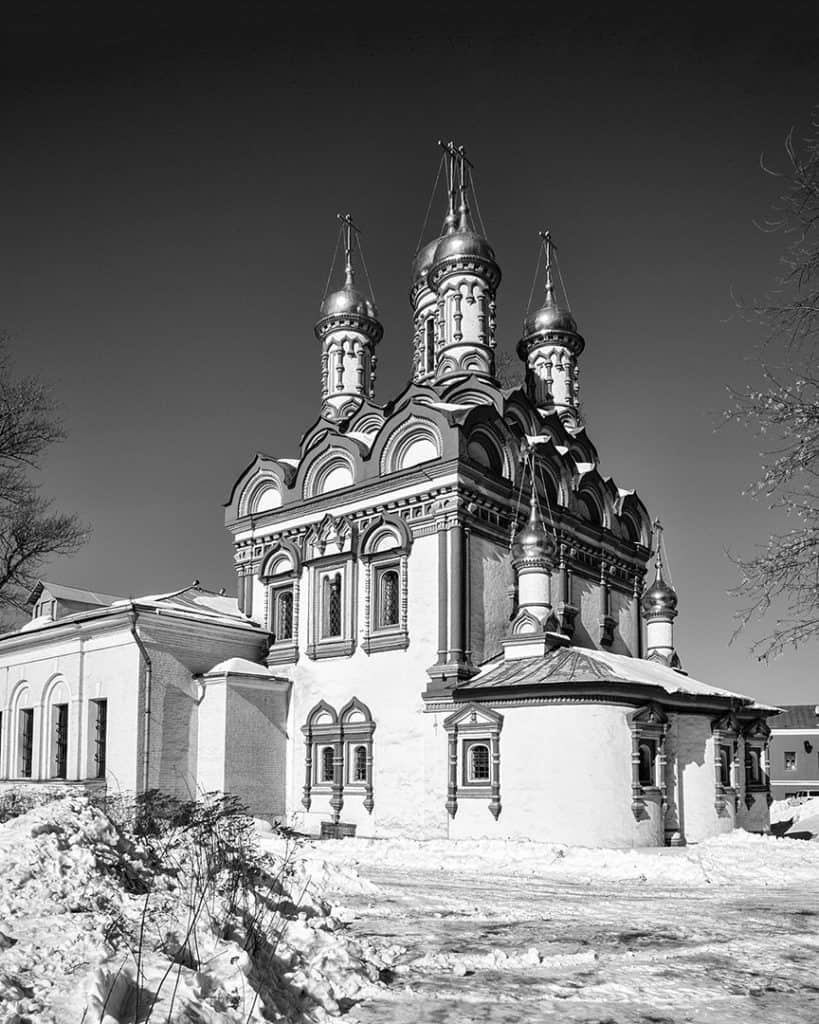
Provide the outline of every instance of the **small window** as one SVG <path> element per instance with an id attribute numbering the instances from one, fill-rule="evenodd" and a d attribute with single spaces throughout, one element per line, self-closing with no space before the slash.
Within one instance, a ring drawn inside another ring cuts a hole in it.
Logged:
<path id="1" fill-rule="evenodd" d="M 95 710 L 94 725 L 94 770 L 96 778 L 104 778 L 106 773 L 107 753 L 107 699 L 100 699 L 91 702 Z"/>
<path id="2" fill-rule="evenodd" d="M 323 581 L 322 594 L 322 637 L 327 639 L 342 636 L 342 611 L 341 588 L 341 573 L 335 573 L 334 575 L 325 577 Z"/>
<path id="3" fill-rule="evenodd" d="M 64 704 L 54 705 L 54 762 L 53 766 L 54 778 L 63 779 L 67 777 L 68 726 L 68 705 Z"/>
<path id="4" fill-rule="evenodd" d="M 652 787 L 656 785 L 656 742 L 652 739 L 641 739 L 638 747 L 639 759 L 639 782 L 642 787 Z"/>
<path id="5" fill-rule="evenodd" d="M 321 775 L 320 780 L 324 783 L 330 783 L 334 781 L 335 770 L 334 761 L 334 748 L 331 746 L 324 746 L 321 752 Z"/>
<path id="6" fill-rule="evenodd" d="M 21 709 L 20 714 L 20 775 L 24 778 L 30 778 L 32 774 L 33 744 L 33 723 L 34 713 L 33 709 Z"/>
<path id="7" fill-rule="evenodd" d="M 731 747 L 726 745 L 720 745 L 719 750 L 719 759 L 720 783 L 723 787 L 730 788 L 731 784 L 731 770 L 732 754 Z"/>
<path id="8" fill-rule="evenodd" d="M 352 782 L 367 782 L 367 753 L 365 745 L 359 745 L 354 748 L 352 762 Z"/>
<path id="9" fill-rule="evenodd" d="M 784 771 L 795 771 L 797 766 L 796 753 L 795 751 L 786 751 L 784 754 Z"/>
<path id="10" fill-rule="evenodd" d="M 399 625 L 399 574 L 393 568 L 380 573 L 379 581 L 378 606 L 376 628 L 380 629 Z"/>
<path id="11" fill-rule="evenodd" d="M 426 320 L 425 327 L 424 358 L 424 369 L 426 373 L 432 372 L 435 368 L 435 328 L 434 317 L 430 317 Z"/>
<path id="12" fill-rule="evenodd" d="M 277 591 L 275 602 L 274 629 L 274 643 L 283 642 L 293 639 L 293 592 L 290 588 Z"/>
<path id="13" fill-rule="evenodd" d="M 488 745 L 483 743 L 470 744 L 468 749 L 467 766 L 467 783 L 487 782 L 490 780 L 490 755 Z"/>
<path id="14" fill-rule="evenodd" d="M 745 759 L 745 767 L 746 785 L 753 786 L 761 785 L 763 780 L 762 777 L 761 752 L 758 748 L 750 747 L 746 746 Z"/>

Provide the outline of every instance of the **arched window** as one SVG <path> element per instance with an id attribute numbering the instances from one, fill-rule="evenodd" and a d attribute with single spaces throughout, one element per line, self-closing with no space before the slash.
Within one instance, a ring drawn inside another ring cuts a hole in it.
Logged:
<path id="1" fill-rule="evenodd" d="M 328 638 L 342 636 L 341 573 L 336 573 L 331 576 L 325 576 L 323 583 L 322 609 L 323 613 L 322 628 L 322 638 Z"/>
<path id="2" fill-rule="evenodd" d="M 469 749 L 468 760 L 468 782 L 475 782 L 488 781 L 490 778 L 490 755 L 488 745 L 481 743 L 471 744 Z"/>
<path id="3" fill-rule="evenodd" d="M 376 628 L 379 629 L 399 625 L 399 573 L 394 569 L 388 569 L 379 575 L 379 589 Z"/>
<path id="4" fill-rule="evenodd" d="M 638 748 L 639 758 L 639 782 L 641 786 L 652 786 L 656 785 L 655 761 L 656 757 L 656 748 L 655 741 L 651 739 L 644 739 L 640 741 Z"/>
<path id="5" fill-rule="evenodd" d="M 367 751 L 365 745 L 359 745 L 354 748 L 353 755 L 352 778 L 353 782 L 367 782 Z"/>
<path id="6" fill-rule="evenodd" d="M 597 502 L 589 493 L 577 495 L 577 505 L 580 516 L 590 524 L 598 526 L 602 525 L 602 515 Z"/>
<path id="7" fill-rule="evenodd" d="M 321 757 L 321 782 L 326 783 L 334 781 L 334 748 L 331 746 L 326 746 L 322 748 Z"/>
<path id="8" fill-rule="evenodd" d="M 274 620 L 274 631 L 275 643 L 293 639 L 293 590 L 288 588 L 278 591 L 276 598 L 276 610 Z"/>

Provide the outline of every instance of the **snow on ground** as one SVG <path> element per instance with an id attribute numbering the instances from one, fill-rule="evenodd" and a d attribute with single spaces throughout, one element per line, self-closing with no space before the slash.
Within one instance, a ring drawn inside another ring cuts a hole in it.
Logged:
<path id="1" fill-rule="evenodd" d="M 366 939 L 352 936 L 321 896 L 328 873 L 314 857 L 308 870 L 291 843 L 281 842 L 277 851 L 257 859 L 250 889 L 235 886 L 236 872 L 215 873 L 213 885 L 202 885 L 207 866 L 215 862 L 213 841 L 192 845 L 186 832 L 170 834 L 161 859 L 131 838 L 86 798 L 71 797 L 41 806 L 0 827 L 0 1021 L 4 1024 L 130 1023 L 138 1006 L 139 1021 L 208 1023 L 269 1020 L 322 1021 L 380 989 L 379 976 L 402 948 L 375 950 Z M 345 891 L 370 892 L 369 883 L 355 882 L 355 874 L 339 867 L 331 872 Z"/>
<path id="2" fill-rule="evenodd" d="M 587 1024 L 745 1024 L 749 1021 L 815 1024 L 819 1016 L 819 843 L 736 833 L 688 848 L 623 851 L 593 850 L 511 841 L 346 840 L 311 844 L 304 855 L 319 859 L 328 898 L 335 898 L 334 912 L 348 921 L 351 934 L 406 949 L 392 964 L 391 984 L 350 1010 L 350 1020 L 396 1024 L 488 1022 L 583 1022 Z M 353 868 L 376 889 L 367 890 L 352 874 Z M 335 868 L 343 869 L 338 889 L 331 888 Z"/>

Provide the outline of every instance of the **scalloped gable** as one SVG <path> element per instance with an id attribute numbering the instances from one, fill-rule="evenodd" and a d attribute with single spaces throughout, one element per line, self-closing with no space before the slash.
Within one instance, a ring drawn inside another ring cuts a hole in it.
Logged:
<path id="1" fill-rule="evenodd" d="M 266 481 L 275 482 L 284 504 L 285 497 L 291 486 L 296 472 L 292 464 L 257 451 L 253 459 L 245 468 L 234 483 L 227 501 L 224 503 L 226 524 L 229 525 L 253 510 L 245 507 L 250 496 L 255 494 L 257 488 Z"/>

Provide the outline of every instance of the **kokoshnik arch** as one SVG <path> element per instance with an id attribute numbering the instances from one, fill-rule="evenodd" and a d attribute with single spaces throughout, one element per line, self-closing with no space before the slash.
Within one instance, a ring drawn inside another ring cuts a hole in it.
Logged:
<path id="1" fill-rule="evenodd" d="M 287 819 L 309 833 L 443 837 L 524 836 L 546 841 L 618 846 L 682 844 L 742 826 L 757 831 L 768 827 L 767 706 L 686 675 L 673 642 L 678 597 L 665 577 L 660 533 L 637 494 L 602 475 L 580 411 L 580 359 L 586 344 L 556 282 L 555 246 L 544 234 L 545 286 L 541 307 L 526 317 L 516 349 L 525 369 L 521 386 L 504 389 L 496 376 L 496 301 L 502 275 L 494 251 L 470 215 L 471 168 L 462 148 L 443 147 L 449 198 L 441 232 L 420 248 L 411 267 L 411 380 L 400 394 L 381 405 L 375 396 L 378 345 L 387 344 L 374 301 L 355 281 L 356 227 L 344 216 L 344 282 L 323 300 L 315 330 L 321 405 L 294 458 L 259 453 L 236 481 L 225 509 L 234 546 L 238 601 L 194 587 L 173 594 L 44 614 L 41 592 L 29 627 L 0 640 L 0 672 L 5 668 L 0 765 L 4 779 L 89 779 L 136 789 L 155 786 L 181 794 L 213 789 L 233 791 L 258 814 Z M 101 700 L 105 729 L 134 738 L 107 750 L 103 772 L 97 760 Z M 656 555 L 653 580 L 645 584 L 653 545 Z"/>

